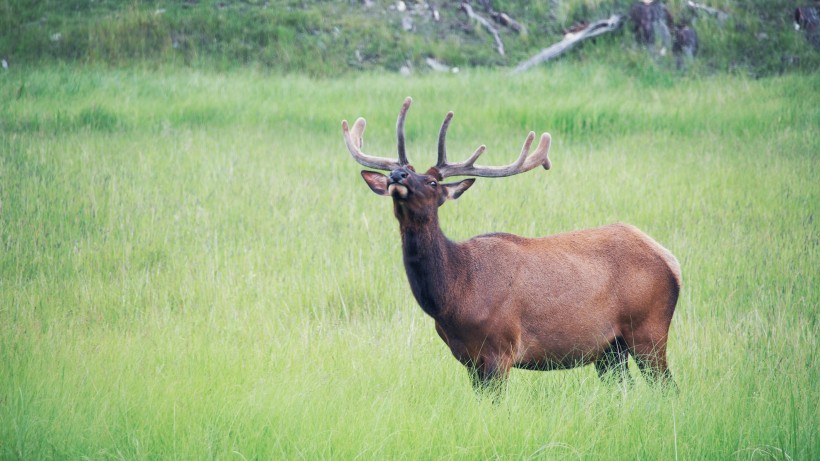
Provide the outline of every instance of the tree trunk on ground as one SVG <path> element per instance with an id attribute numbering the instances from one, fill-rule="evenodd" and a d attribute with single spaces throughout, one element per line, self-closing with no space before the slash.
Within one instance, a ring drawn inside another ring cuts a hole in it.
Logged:
<path id="1" fill-rule="evenodd" d="M 527 60 L 522 62 L 515 67 L 511 73 L 515 74 L 523 72 L 541 63 L 556 57 L 562 54 L 579 42 L 605 33 L 615 31 L 621 24 L 624 18 L 620 15 L 614 15 L 607 19 L 598 21 L 588 25 L 588 26 L 574 34 L 569 34 L 565 36 L 563 40 L 543 50 Z"/>

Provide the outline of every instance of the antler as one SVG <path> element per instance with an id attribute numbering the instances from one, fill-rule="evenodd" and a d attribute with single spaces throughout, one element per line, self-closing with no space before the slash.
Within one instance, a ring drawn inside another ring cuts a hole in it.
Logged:
<path id="1" fill-rule="evenodd" d="M 436 167 L 442 177 L 461 176 L 499 177 L 510 176 L 528 171 L 540 165 L 547 169 L 551 168 L 551 163 L 548 157 L 551 141 L 549 133 L 542 133 L 537 149 L 530 155 L 529 150 L 536 134 L 531 131 L 525 141 L 520 155 L 514 163 L 504 166 L 477 166 L 473 164 L 485 150 L 487 146 L 482 145 L 464 162 L 452 164 L 447 162 L 446 145 L 446 134 L 450 123 L 453 117 L 453 112 L 448 112 L 440 128 L 438 146 L 438 159 Z M 351 130 L 346 120 L 341 121 L 345 142 L 353 158 L 360 164 L 366 167 L 387 171 L 391 171 L 409 164 L 406 153 L 404 123 L 412 98 L 407 97 L 404 102 L 399 113 L 396 125 L 398 158 L 397 160 L 365 154 L 361 149 L 363 145 L 363 135 L 367 122 L 361 117 L 357 119 Z"/>
<path id="2" fill-rule="evenodd" d="M 365 119 L 361 117 L 356 120 L 351 131 L 346 120 L 342 121 L 343 136 L 349 151 L 355 160 L 363 166 L 386 171 L 390 171 L 409 164 L 406 154 L 404 124 L 408 110 L 413 98 L 407 97 L 404 102 L 399 113 L 396 126 L 397 138 L 398 160 L 367 155 L 361 149 L 363 145 L 363 135 L 366 125 Z"/>
<path id="3" fill-rule="evenodd" d="M 446 133 L 453 116 L 453 112 L 448 112 L 440 129 L 438 147 L 438 160 L 436 167 L 443 178 L 454 176 L 506 177 L 528 171 L 541 164 L 546 170 L 552 166 L 548 156 L 552 137 L 547 133 L 542 134 L 536 150 L 530 155 L 529 150 L 536 134 L 531 131 L 525 141 L 520 155 L 514 163 L 504 166 L 475 166 L 475 162 L 487 147 L 483 144 L 464 162 L 453 164 L 447 163 L 445 141 Z"/>

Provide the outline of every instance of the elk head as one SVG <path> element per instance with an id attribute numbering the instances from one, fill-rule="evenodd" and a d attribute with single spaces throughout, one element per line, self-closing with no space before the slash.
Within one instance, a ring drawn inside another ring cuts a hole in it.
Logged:
<path id="1" fill-rule="evenodd" d="M 415 222 L 426 222 L 435 216 L 437 208 L 448 200 L 457 198 L 473 184 L 475 179 L 471 178 L 451 183 L 441 183 L 446 177 L 460 176 L 503 177 L 526 172 L 541 164 L 547 170 L 551 165 L 548 155 L 551 139 L 548 133 L 542 134 L 539 144 L 533 154 L 528 153 L 536 134 L 529 132 L 517 161 L 505 166 L 479 166 L 474 164 L 486 148 L 483 144 L 465 161 L 460 163 L 448 163 L 446 149 L 446 133 L 453 116 L 453 111 L 447 114 L 441 126 L 438 141 L 438 162 L 423 174 L 419 174 L 406 158 L 404 123 L 412 99 L 407 96 L 400 110 L 396 124 L 398 155 L 396 160 L 368 155 L 362 152 L 363 138 L 366 123 L 363 118 L 358 118 L 350 130 L 346 120 L 342 121 L 343 135 L 349 152 L 356 161 L 366 167 L 390 172 L 388 175 L 366 170 L 360 173 L 372 191 L 379 195 L 392 197 L 394 201 L 394 211 L 399 220 L 410 219 Z"/>

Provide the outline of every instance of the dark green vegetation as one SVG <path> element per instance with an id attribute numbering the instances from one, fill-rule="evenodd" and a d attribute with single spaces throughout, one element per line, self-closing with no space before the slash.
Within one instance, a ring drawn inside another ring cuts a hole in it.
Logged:
<path id="1" fill-rule="evenodd" d="M 676 80 L 650 68 L 641 78 L 599 64 L 563 62 L 516 77 L 484 70 L 409 78 L 370 74 L 336 80 L 314 80 L 244 69 L 222 74 L 185 69 L 106 68 L 49 66 L 0 74 L 0 459 L 817 459 L 820 455 L 818 412 L 820 373 L 817 270 L 820 266 L 819 97 L 818 78 L 796 74 L 752 80 L 739 75 Z M 398 230 L 389 202 L 371 194 L 342 143 L 340 119 L 367 116 L 366 150 L 384 156 L 395 152 L 394 127 L 398 105 L 408 93 L 416 98 L 407 121 L 408 155 L 419 166 L 434 163 L 437 129 L 447 109 L 457 113 L 448 136 L 448 151 L 454 161 L 486 142 L 485 163 L 506 163 L 516 156 L 529 129 L 553 133 L 552 168 L 505 179 L 479 179 L 467 194 L 441 209 L 442 228 L 454 240 L 498 230 L 533 236 L 621 221 L 637 224 L 676 254 L 682 265 L 684 286 L 671 331 L 668 356 L 681 393 L 666 396 L 639 382 L 628 390 L 601 384 L 592 368 L 543 373 L 515 370 L 502 399 L 495 405 L 474 395 L 463 367 L 452 358 L 411 296 L 403 270 Z"/>
<path id="2" fill-rule="evenodd" d="M 359 0 L 336 1 L 294 0 L 190 0 L 162 1 L 112 0 L 0 0 L 0 55 L 14 66 L 43 61 L 120 64 L 136 60 L 151 63 L 180 63 L 201 68 L 228 68 L 249 64 L 278 72 L 294 72 L 327 77 L 362 69 L 386 69 L 394 72 L 404 65 L 426 72 L 425 58 L 432 57 L 451 66 L 512 66 L 561 38 L 562 30 L 582 21 L 595 21 L 616 12 L 625 13 L 632 2 L 623 0 L 579 0 L 493 1 L 494 8 L 508 13 L 527 27 L 528 34 L 519 34 L 502 27 L 501 36 L 508 53 L 501 57 L 496 51 L 491 35 L 459 9 L 456 1 L 431 1 L 440 13 L 440 21 L 434 21 L 430 10 L 411 0 L 405 13 L 397 12 L 395 0 L 374 0 L 371 7 Z M 673 0 L 666 2 L 677 21 L 692 20 L 701 39 L 700 54 L 693 72 L 729 71 L 758 76 L 794 71 L 812 72 L 820 66 L 820 56 L 790 24 L 795 3 L 790 0 L 723 0 L 707 2 L 730 13 L 730 19 L 722 24 L 704 13 L 696 18 L 684 0 Z M 567 59 L 600 61 L 614 67 L 644 67 L 649 59 L 644 51 L 638 50 L 630 33 L 624 30 L 573 50 Z M 403 30 L 402 19 L 410 18 L 412 31 Z"/>

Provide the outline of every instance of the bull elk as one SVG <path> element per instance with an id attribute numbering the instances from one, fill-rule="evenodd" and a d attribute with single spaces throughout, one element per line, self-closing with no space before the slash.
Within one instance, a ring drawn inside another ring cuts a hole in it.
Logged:
<path id="1" fill-rule="evenodd" d="M 404 122 L 412 99 L 407 97 L 397 119 L 398 160 L 372 156 L 362 152 L 365 120 L 361 117 L 350 128 L 346 120 L 342 121 L 343 138 L 352 157 L 366 168 L 389 171 L 388 176 L 368 169 L 360 173 L 373 193 L 393 198 L 394 213 L 399 222 L 404 265 L 413 295 L 424 311 L 435 320 L 435 329 L 457 360 L 468 368 L 476 389 L 503 382 L 511 367 L 539 370 L 565 369 L 593 363 L 602 379 L 613 375 L 620 381 L 631 380 L 626 362 L 631 354 L 648 382 L 674 385 L 666 357 L 667 335 L 681 286 L 680 265 L 670 252 L 634 226 L 619 223 L 592 229 L 568 232 L 541 238 L 527 238 L 505 233 L 484 234 L 462 242 L 451 241 L 441 232 L 437 208 L 448 200 L 460 197 L 475 181 L 474 177 L 451 183 L 441 183 L 445 178 L 455 176 L 503 177 L 526 172 L 540 165 L 549 170 L 550 135 L 544 132 L 533 154 L 529 154 L 536 133 L 530 132 L 516 161 L 506 166 L 477 166 L 475 162 L 485 149 L 483 144 L 463 163 L 448 163 L 445 138 L 454 113 L 448 112 L 439 131 L 437 164 L 421 175 L 408 162 L 405 147 Z"/>

